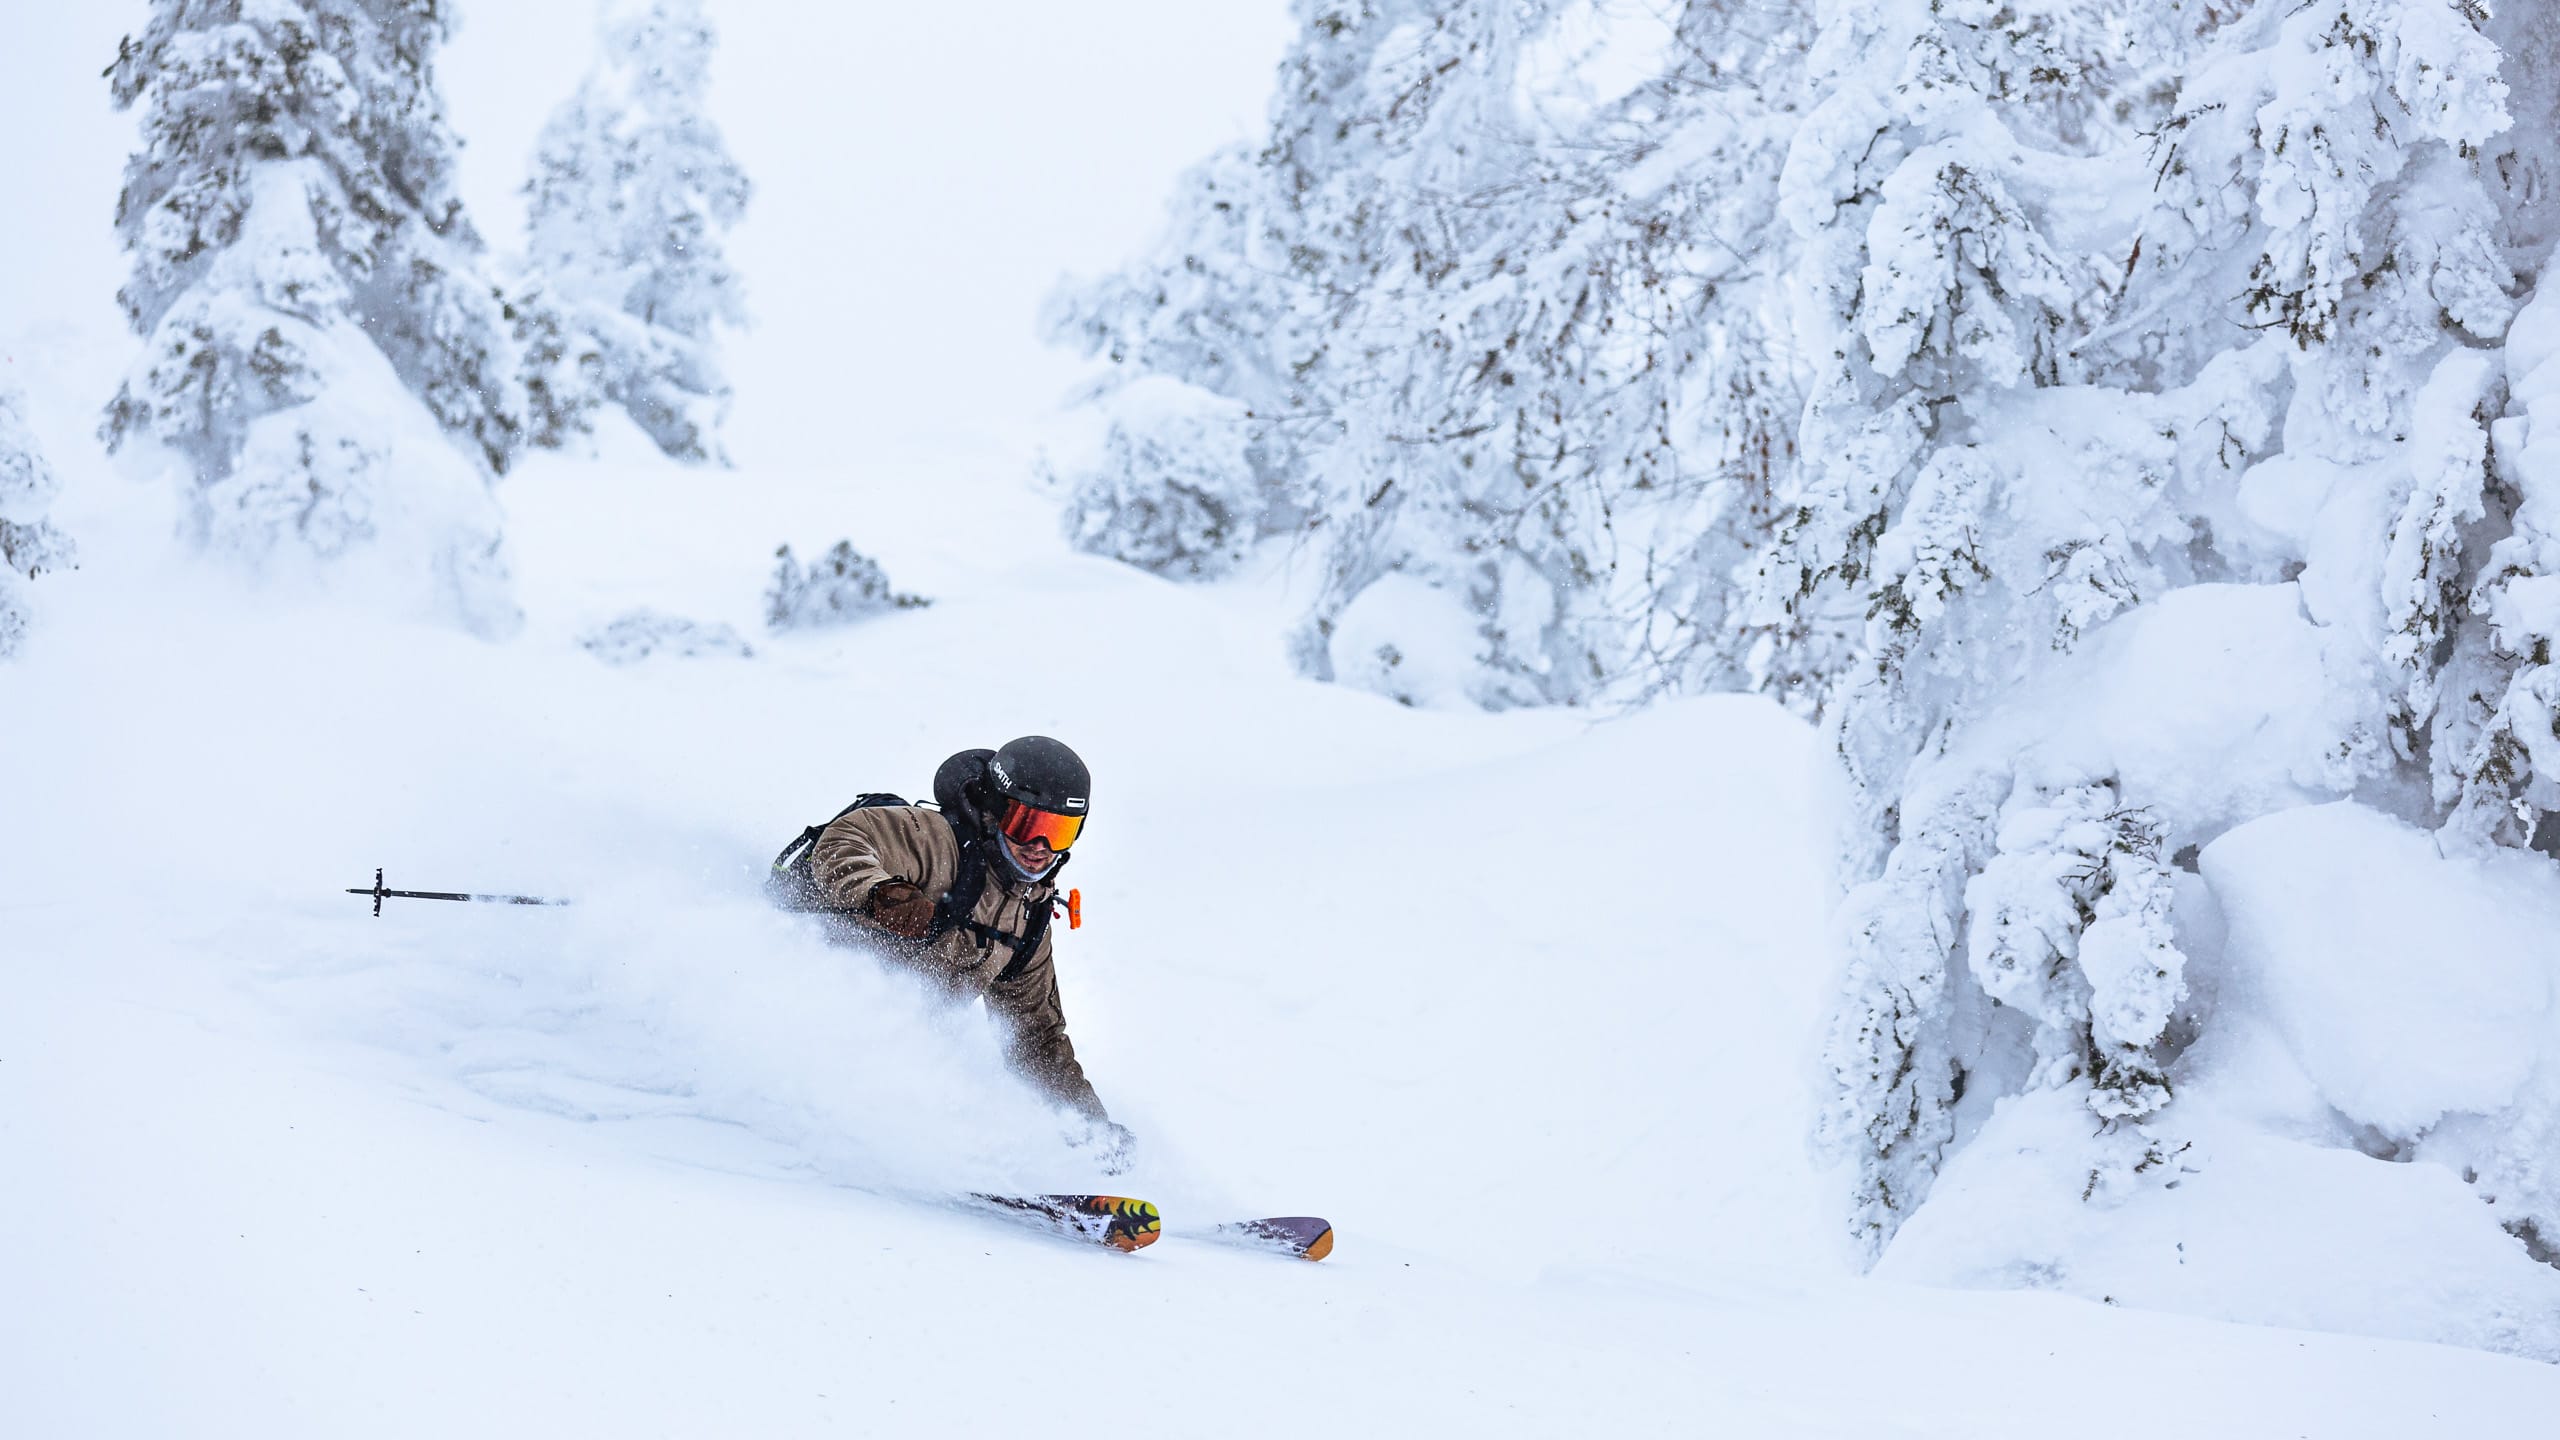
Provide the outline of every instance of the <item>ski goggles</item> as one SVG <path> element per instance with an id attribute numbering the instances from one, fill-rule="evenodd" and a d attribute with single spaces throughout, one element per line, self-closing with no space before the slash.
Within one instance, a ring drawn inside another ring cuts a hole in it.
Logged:
<path id="1" fill-rule="evenodd" d="M 1076 840 L 1084 823 L 1084 817 L 1059 814 L 1017 802 L 1009 802 L 999 822 L 1000 833 L 1016 844 L 1025 846 L 1044 841 L 1053 852 L 1065 853 Z"/>

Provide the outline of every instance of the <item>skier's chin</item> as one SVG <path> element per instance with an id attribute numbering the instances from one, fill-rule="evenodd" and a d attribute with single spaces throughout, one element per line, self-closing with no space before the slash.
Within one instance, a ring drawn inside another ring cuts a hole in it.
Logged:
<path id="1" fill-rule="evenodd" d="M 1057 869 L 1058 857 L 1052 857 L 1049 862 L 1035 871 L 1025 866 L 1008 847 L 1003 847 L 1005 864 L 1017 877 L 1028 882 L 1037 882 L 1044 879 Z"/>

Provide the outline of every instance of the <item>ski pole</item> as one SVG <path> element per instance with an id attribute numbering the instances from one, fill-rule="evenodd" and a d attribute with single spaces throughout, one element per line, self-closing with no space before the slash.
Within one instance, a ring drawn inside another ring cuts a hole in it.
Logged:
<path id="1" fill-rule="evenodd" d="M 370 888 L 349 888 L 345 893 L 373 897 L 373 916 L 381 917 L 383 901 L 388 898 L 408 898 L 454 902 L 540 906 L 565 906 L 573 903 L 567 900 L 517 895 L 397 890 L 385 888 L 382 868 L 377 868 L 375 884 Z"/>

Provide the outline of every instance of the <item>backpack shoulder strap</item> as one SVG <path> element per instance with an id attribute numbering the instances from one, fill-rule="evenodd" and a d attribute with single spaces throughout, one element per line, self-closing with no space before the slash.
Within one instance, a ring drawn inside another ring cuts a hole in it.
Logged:
<path id="1" fill-rule="evenodd" d="M 996 977 L 995 983 L 1005 983 L 1015 980 L 1025 971 L 1042 943 L 1049 928 L 1057 901 L 1053 895 L 1048 902 L 1034 906 L 1023 933 L 1013 947 L 1011 956 Z"/>
<path id="2" fill-rule="evenodd" d="M 1018 935 L 976 922 L 973 915 L 989 875 L 985 837 L 973 845 L 963 838 L 961 878 L 940 899 L 927 944 L 956 929 L 964 929 L 979 938 L 982 950 L 1002 941 L 1009 949 L 1008 961 L 995 977 L 998 984 L 1016 979 L 1027 967 L 1050 927 L 1058 901 L 1053 891 L 1047 902 L 1030 905 L 1023 932 Z M 1052 880 L 1070 857 L 1062 856 L 1047 878 Z M 961 831 L 954 821 L 955 836 Z"/>
<path id="3" fill-rule="evenodd" d="M 1012 947 L 1007 964 L 997 973 L 996 983 L 1010 982 L 1022 974 L 1038 951 L 1051 925 L 1059 900 L 1054 887 L 1057 875 L 1073 856 L 1062 855 L 1043 880 L 1052 887 L 1048 900 L 1032 906 L 1023 931 L 1018 938 L 1008 935 L 999 936 Z"/>
<path id="4" fill-rule="evenodd" d="M 950 827 L 958 853 L 958 868 L 952 885 L 937 898 L 935 912 L 925 939 L 927 945 L 939 940 L 951 931 L 969 922 L 983 893 L 987 877 L 987 859 L 982 836 L 975 835 L 946 809 L 938 812 Z"/>

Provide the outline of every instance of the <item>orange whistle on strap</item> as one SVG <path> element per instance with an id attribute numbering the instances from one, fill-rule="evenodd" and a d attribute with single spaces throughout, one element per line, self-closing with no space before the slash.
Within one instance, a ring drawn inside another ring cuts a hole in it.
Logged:
<path id="1" fill-rule="evenodd" d="M 1080 929 L 1082 924 L 1081 893 L 1080 889 L 1070 889 L 1067 898 L 1067 913 L 1071 930 Z"/>

